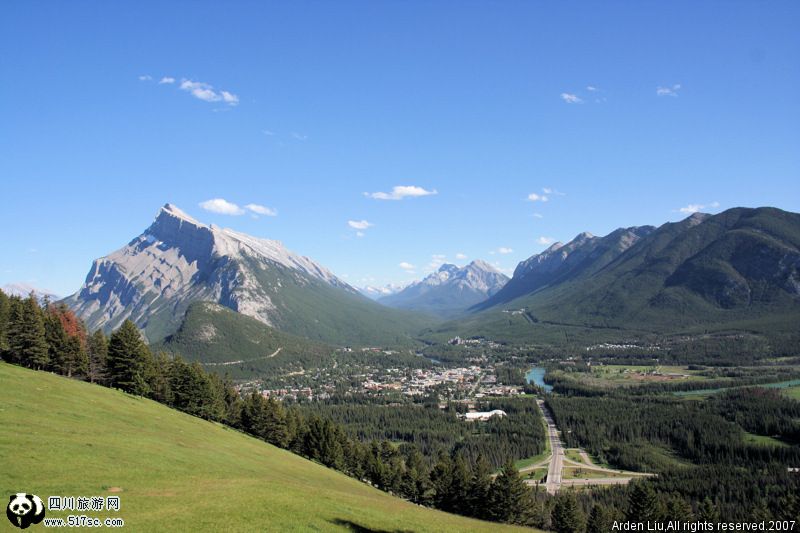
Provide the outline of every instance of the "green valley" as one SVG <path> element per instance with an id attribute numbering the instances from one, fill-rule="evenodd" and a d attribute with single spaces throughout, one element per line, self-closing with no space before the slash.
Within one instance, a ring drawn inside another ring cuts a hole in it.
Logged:
<path id="1" fill-rule="evenodd" d="M 0 363 L 0 453 L 4 458 L 0 487 L 2 493 L 31 492 L 45 498 L 51 495 L 80 496 L 119 495 L 122 510 L 110 514 L 124 519 L 127 528 L 137 531 L 407 531 L 511 531 L 516 528 L 468 519 L 417 506 L 382 492 L 356 480 L 231 429 L 169 409 L 153 401 L 66 378 Z M 48 517 L 65 517 L 68 513 L 53 512 Z"/>

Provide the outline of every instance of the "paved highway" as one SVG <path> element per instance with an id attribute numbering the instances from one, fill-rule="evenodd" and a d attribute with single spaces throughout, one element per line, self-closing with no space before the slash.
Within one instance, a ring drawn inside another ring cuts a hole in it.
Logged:
<path id="1" fill-rule="evenodd" d="M 543 400 L 537 400 L 538 405 L 542 412 L 547 428 L 547 433 L 552 454 L 549 461 L 547 478 L 545 486 L 546 490 L 549 494 L 555 494 L 563 486 L 626 484 L 634 477 L 652 475 L 604 468 L 592 464 L 590 457 L 582 450 L 578 450 L 585 464 L 565 458 L 564 446 L 561 440 L 560 435 L 550 412 L 546 407 Z M 589 471 L 604 473 L 615 476 L 606 478 L 563 479 L 563 469 L 565 464 L 573 468 L 579 468 Z M 535 481 L 528 481 L 529 484 L 535 484 Z"/>
<path id="2" fill-rule="evenodd" d="M 562 481 L 562 474 L 564 455 L 564 448 L 557 428 L 548 409 L 545 406 L 543 400 L 536 400 L 543 414 L 547 427 L 547 431 L 550 447 L 552 453 L 548 469 L 546 488 L 547 492 L 554 495 L 560 488 Z"/>

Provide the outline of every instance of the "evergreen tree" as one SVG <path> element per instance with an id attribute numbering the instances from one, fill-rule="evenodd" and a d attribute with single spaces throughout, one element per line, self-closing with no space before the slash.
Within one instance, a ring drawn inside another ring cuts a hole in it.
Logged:
<path id="1" fill-rule="evenodd" d="M 107 379 L 107 369 L 108 341 L 102 330 L 98 329 L 88 338 L 87 343 L 88 366 L 87 377 L 90 382 L 105 384 Z"/>
<path id="2" fill-rule="evenodd" d="M 88 355 L 80 338 L 71 336 L 67 340 L 65 360 L 67 362 L 66 375 L 70 377 L 74 376 L 85 377 L 88 372 Z"/>
<path id="3" fill-rule="evenodd" d="M 45 339 L 48 346 L 48 355 L 51 369 L 56 372 L 63 375 L 69 375 L 72 366 L 68 358 L 72 355 L 68 349 L 68 337 L 65 330 L 55 311 L 52 307 L 48 307 L 44 314 Z"/>
<path id="4" fill-rule="evenodd" d="M 470 480 L 470 474 L 464 455 L 459 453 L 454 460 L 450 487 L 448 491 L 446 509 L 457 514 L 469 515 L 469 503 L 468 492 Z"/>
<path id="5" fill-rule="evenodd" d="M 697 516 L 698 520 L 705 522 L 710 522 L 715 524 L 720 522 L 720 514 L 717 507 L 709 497 L 705 497 L 698 507 Z"/>
<path id="6" fill-rule="evenodd" d="M 552 514 L 552 525 L 557 533 L 579 533 L 584 531 L 584 520 L 583 514 L 580 509 L 575 494 L 571 491 L 566 491 L 558 495 Z"/>
<path id="7" fill-rule="evenodd" d="M 423 503 L 427 492 L 429 488 L 429 477 L 428 470 L 423 457 L 417 446 L 413 445 L 408 454 L 406 460 L 406 464 L 403 495 L 414 503 Z"/>
<path id="8" fill-rule="evenodd" d="M 110 385 L 132 394 L 145 395 L 150 391 L 147 382 L 147 373 L 152 357 L 137 328 L 130 320 L 126 320 L 111 336 L 109 343 L 107 360 Z"/>
<path id="9" fill-rule="evenodd" d="M 223 386 L 224 390 L 223 399 L 225 407 L 223 422 L 232 427 L 240 427 L 241 419 L 242 401 L 229 376 L 227 374 L 223 380 Z M 293 434 L 293 427 L 289 427 L 288 416 L 287 418 L 287 432 L 290 436 L 290 441 Z"/>
<path id="10" fill-rule="evenodd" d="M 308 430 L 305 436 L 305 454 L 309 457 L 320 462 L 326 466 L 340 469 L 343 463 L 343 453 L 342 444 L 336 426 L 329 420 L 324 420 L 314 415 L 309 421 L 308 426 Z"/>
<path id="11" fill-rule="evenodd" d="M 363 479 L 366 471 L 367 458 L 364 445 L 358 441 L 352 441 L 349 446 L 344 446 L 343 450 L 344 456 L 344 471 L 349 475 L 357 479 Z M 292 431 L 288 422 L 290 418 L 287 413 L 287 431 L 289 435 L 289 441 L 293 440 L 291 435 Z"/>
<path id="12" fill-rule="evenodd" d="M 289 440 L 288 449 L 297 454 L 302 454 L 305 441 L 305 435 L 307 431 L 307 425 L 304 419 L 297 409 L 290 409 L 287 413 L 287 431 L 289 435 Z M 243 417 L 244 403 L 243 401 L 241 412 Z"/>
<path id="13" fill-rule="evenodd" d="M 201 416 L 209 420 L 219 421 L 223 421 L 226 415 L 226 403 L 225 399 L 226 395 L 224 382 L 217 374 L 204 371 L 199 363 L 195 363 L 200 372 L 204 375 L 208 393 Z M 280 447 L 285 447 L 285 443 L 284 445 Z"/>
<path id="14" fill-rule="evenodd" d="M 694 515 L 691 505 L 683 498 L 679 495 L 675 494 L 668 499 L 666 505 L 666 511 L 665 518 L 671 521 L 690 522 L 694 521 Z"/>
<path id="15" fill-rule="evenodd" d="M 628 521 L 644 523 L 658 521 L 662 519 L 662 514 L 659 509 L 659 503 L 657 495 L 651 486 L 645 482 L 641 482 L 635 484 L 629 500 L 629 506 L 627 516 Z"/>
<path id="16" fill-rule="evenodd" d="M 153 357 L 153 363 L 150 367 L 147 377 L 150 398 L 166 405 L 174 406 L 174 399 L 170 382 L 171 371 L 172 369 L 170 357 L 165 352 L 161 351 Z"/>
<path id="17" fill-rule="evenodd" d="M 38 370 L 46 368 L 49 362 L 48 346 L 45 336 L 44 316 L 33 293 L 24 301 L 11 299 L 11 312 L 7 334 L 7 339 L 10 361 L 25 366 Z"/>
<path id="18" fill-rule="evenodd" d="M 790 492 L 784 497 L 780 499 L 778 507 L 779 511 L 779 518 L 783 520 L 794 520 L 800 523 L 800 498 L 797 494 Z"/>
<path id="19" fill-rule="evenodd" d="M 290 436 L 288 431 L 284 409 L 278 401 L 271 398 L 263 401 L 264 415 L 264 420 L 263 437 L 266 441 L 279 447 L 284 448 L 288 446 Z M 328 459 L 336 463 L 341 459 L 338 457 L 334 459 Z"/>
<path id="20" fill-rule="evenodd" d="M 525 507 L 527 500 L 528 489 L 511 460 L 507 460 L 500 473 L 496 478 L 492 486 L 492 506 L 493 518 L 498 521 L 510 523 L 523 523 L 525 516 Z"/>
<path id="21" fill-rule="evenodd" d="M 612 531 L 613 519 L 612 515 L 609 509 L 604 506 L 595 504 L 592 508 L 588 521 L 586 533 L 605 533 Z"/>
<path id="22" fill-rule="evenodd" d="M 381 457 L 381 449 L 379 443 L 374 440 L 370 443 L 367 457 L 366 474 L 371 484 L 379 488 L 383 489 L 387 486 L 389 475 Z"/>
<path id="23" fill-rule="evenodd" d="M 168 372 L 168 380 L 173 407 L 196 416 L 202 416 L 204 412 L 204 404 L 207 400 L 208 389 L 205 377 L 199 367 L 188 363 L 178 355 L 170 364 Z M 253 433 L 261 437 L 258 432 Z"/>
<path id="24" fill-rule="evenodd" d="M 491 516 L 491 490 L 492 486 L 491 467 L 483 455 L 479 455 L 473 467 L 468 492 L 468 499 L 470 511 L 469 515 L 482 519 L 489 519 Z"/>
<path id="25" fill-rule="evenodd" d="M 431 471 L 430 478 L 431 485 L 434 491 L 432 501 L 434 507 L 445 510 L 449 501 L 448 492 L 452 484 L 452 479 L 454 467 L 453 461 L 447 453 L 440 452 L 438 460 Z"/>
<path id="26" fill-rule="evenodd" d="M 10 318 L 11 304 L 10 298 L 0 289 L 0 357 L 8 350 L 7 339 L 7 335 L 8 323 Z"/>
<path id="27" fill-rule="evenodd" d="M 245 432 L 263 439 L 263 433 L 262 429 L 263 423 L 261 422 L 263 409 L 262 404 L 262 396 L 253 390 L 244 400 L 242 404 L 241 417 L 241 427 Z"/>

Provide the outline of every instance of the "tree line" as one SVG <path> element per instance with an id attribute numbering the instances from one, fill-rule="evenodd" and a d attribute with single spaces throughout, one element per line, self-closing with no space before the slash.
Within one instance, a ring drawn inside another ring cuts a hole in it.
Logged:
<path id="1" fill-rule="evenodd" d="M 671 508 L 683 507 L 694 516 L 699 516 L 702 506 L 727 520 L 748 520 L 754 516 L 768 516 L 775 518 L 800 519 L 800 509 L 796 495 L 800 493 L 800 476 L 788 471 L 788 467 L 800 465 L 800 447 L 789 445 L 796 436 L 796 419 L 800 403 L 757 388 L 732 391 L 720 397 L 701 401 L 654 396 L 618 396 L 573 397 L 551 396 L 546 400 L 568 446 L 582 446 L 601 461 L 626 469 L 658 474 L 645 483 L 656 492 L 655 500 L 661 516 L 671 517 Z M 595 502 L 602 501 L 606 508 L 624 509 L 631 496 L 630 487 L 597 491 L 581 497 Z M 748 431 L 782 440 L 785 444 L 751 443 L 747 441 L 743 427 Z"/>
<path id="2" fill-rule="evenodd" d="M 416 503 L 476 518 L 532 526 L 564 533 L 609 532 L 613 520 L 710 520 L 762 517 L 800 519 L 799 476 L 787 472 L 784 461 L 798 460 L 797 447 L 760 449 L 742 444 L 738 422 L 753 431 L 784 431 L 787 438 L 794 429 L 778 422 L 797 413 L 773 395 L 757 393 L 754 400 L 747 391 L 735 391 L 742 406 L 728 413 L 723 402 L 709 402 L 708 406 L 692 407 L 692 402 L 645 398 L 576 398 L 550 397 L 548 403 L 571 446 L 579 443 L 606 461 L 630 468 L 650 466 L 661 475 L 654 479 L 598 491 L 563 491 L 555 498 L 527 486 L 510 460 L 458 445 L 439 449 L 430 457 L 414 442 L 398 446 L 378 433 L 355 435 L 322 410 L 318 412 L 266 398 L 255 392 L 242 396 L 229 379 L 207 372 L 198 364 L 163 353 L 151 353 L 133 322 L 126 321 L 107 338 L 101 330 L 89 334 L 81 321 L 65 306 L 6 296 L 0 290 L 0 351 L 6 361 L 39 370 L 50 371 L 150 398 L 203 419 L 218 421 Z M 521 400 L 499 400 L 486 407 L 499 407 L 527 422 L 529 405 Z M 515 426 L 511 417 L 497 421 L 498 437 L 512 442 L 524 428 Z M 679 468 L 665 460 L 665 450 L 695 462 L 699 466 Z M 356 419 L 366 415 L 356 410 Z M 494 465 L 503 460 L 500 471 Z"/>
<path id="3" fill-rule="evenodd" d="M 134 323 L 128 319 L 108 337 L 100 330 L 89 334 L 80 319 L 64 305 L 46 302 L 41 306 L 33 294 L 27 298 L 9 297 L 0 290 L 0 351 L 7 362 L 38 370 L 48 371 L 118 389 L 131 394 L 147 397 L 171 407 L 202 418 L 223 423 L 274 445 L 291 451 L 416 503 L 482 519 L 524 524 L 532 520 L 529 510 L 532 494 L 509 459 L 497 476 L 488 461 L 480 454 L 473 460 L 464 452 L 441 453 L 431 466 L 417 446 L 405 446 L 401 449 L 386 440 L 361 441 L 351 436 L 341 425 L 295 406 L 287 407 L 254 391 L 243 398 L 229 379 L 207 372 L 198 364 L 161 352 L 153 355 Z"/>
<path id="4" fill-rule="evenodd" d="M 439 409 L 438 395 L 412 402 L 400 397 L 387 406 L 383 399 L 362 395 L 334 395 L 328 399 L 300 404 L 303 410 L 335 421 L 343 425 L 349 434 L 362 441 L 385 440 L 403 443 L 399 446 L 415 445 L 432 463 L 442 450 L 448 454 L 461 453 L 471 462 L 476 462 L 481 455 L 496 470 L 507 462 L 537 455 L 545 450 L 545 433 L 538 407 L 530 398 L 498 398 L 476 404 L 476 409 L 483 411 L 499 409 L 507 413 L 507 417 L 494 417 L 485 422 L 465 422 L 458 417 L 459 412 L 466 411 L 466 404 L 449 403 L 444 410 Z"/>

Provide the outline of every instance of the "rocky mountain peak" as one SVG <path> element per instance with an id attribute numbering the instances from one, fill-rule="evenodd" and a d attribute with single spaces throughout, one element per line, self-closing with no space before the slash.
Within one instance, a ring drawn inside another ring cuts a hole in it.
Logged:
<path id="1" fill-rule="evenodd" d="M 292 277 L 292 282 L 303 286 L 315 279 L 353 294 L 355 290 L 316 262 L 287 250 L 279 241 L 258 238 L 232 230 L 202 224 L 171 203 L 161 207 L 152 225 L 121 249 L 95 261 L 82 288 L 68 299 L 68 303 L 85 319 L 90 327 L 117 327 L 125 318 L 131 318 L 141 327 L 148 326 L 154 315 L 162 314 L 167 330 L 181 319 L 183 310 L 193 301 L 204 300 L 216 302 L 271 325 L 277 312 L 275 300 L 281 286 L 264 286 L 260 279 L 263 271 L 276 268 Z M 156 338 L 165 332 L 160 329 L 150 336 Z"/>
<path id="2" fill-rule="evenodd" d="M 444 316 L 451 316 L 485 299 L 502 288 L 509 278 L 484 261 L 476 260 L 463 267 L 446 263 L 440 266 L 438 270 L 422 279 L 414 282 L 396 293 L 378 299 L 387 306 L 430 312 Z"/>
<path id="3" fill-rule="evenodd" d="M 500 273 L 497 269 L 490 264 L 480 259 L 475 259 L 464 268 L 480 270 L 487 272 L 496 273 Z"/>
<path id="4" fill-rule="evenodd" d="M 459 269 L 458 265 L 448 263 L 444 263 L 439 267 L 438 272 L 442 273 L 443 272 L 450 274 L 457 272 Z"/>

